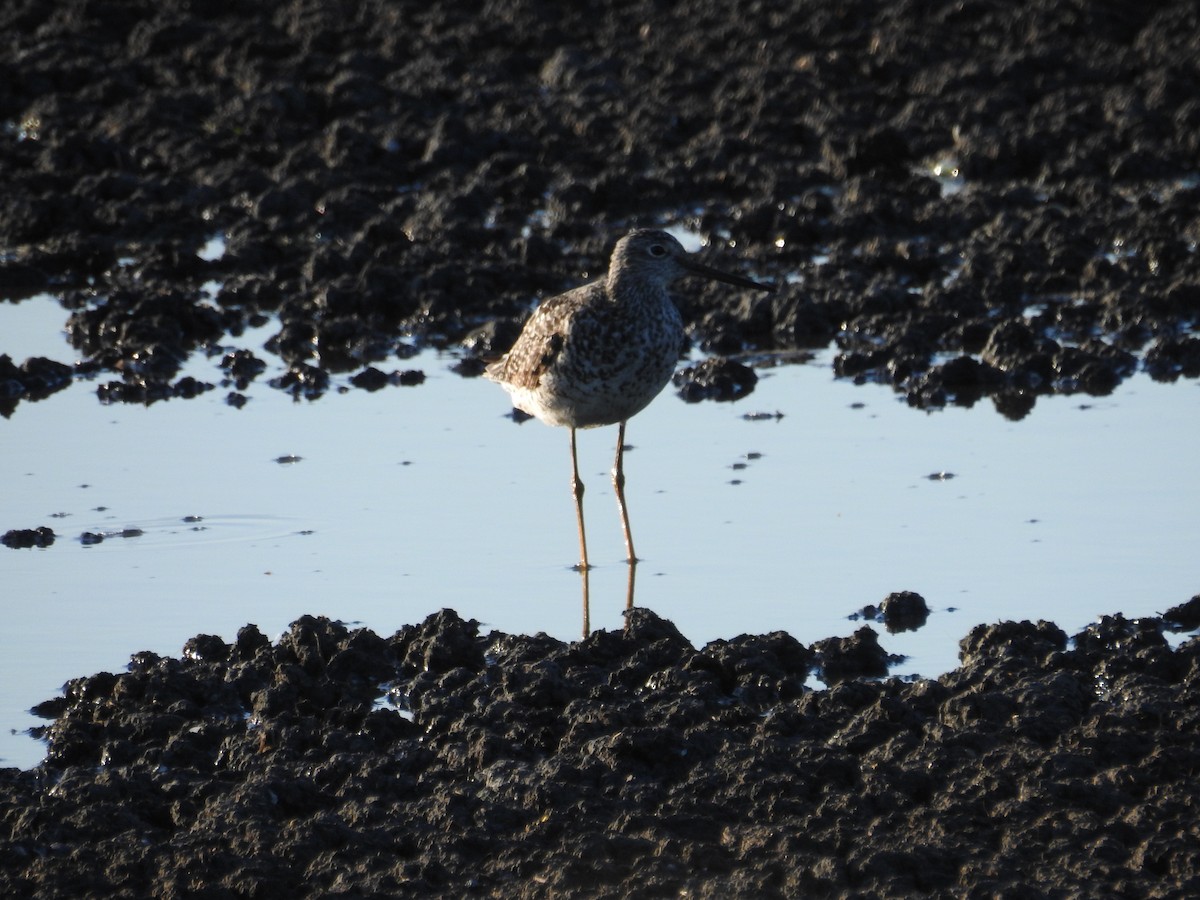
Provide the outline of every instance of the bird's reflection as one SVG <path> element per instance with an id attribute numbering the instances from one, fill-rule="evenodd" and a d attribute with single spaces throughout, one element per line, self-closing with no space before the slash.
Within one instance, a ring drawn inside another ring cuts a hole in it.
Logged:
<path id="1" fill-rule="evenodd" d="M 589 567 L 577 566 L 581 579 L 582 615 L 583 619 L 582 634 L 585 639 L 590 635 L 590 586 Z M 626 602 L 625 607 L 627 612 L 634 608 L 637 559 L 627 560 Z M 626 616 L 626 627 L 628 627 L 628 616 Z"/>

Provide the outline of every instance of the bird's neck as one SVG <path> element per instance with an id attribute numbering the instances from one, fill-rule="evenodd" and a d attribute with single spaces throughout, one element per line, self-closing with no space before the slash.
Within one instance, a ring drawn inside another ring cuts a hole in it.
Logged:
<path id="1" fill-rule="evenodd" d="M 651 306 L 669 299 L 667 290 L 660 284 L 647 281 L 637 273 L 626 270 L 609 271 L 606 280 L 606 292 L 611 303 L 624 306 Z"/>

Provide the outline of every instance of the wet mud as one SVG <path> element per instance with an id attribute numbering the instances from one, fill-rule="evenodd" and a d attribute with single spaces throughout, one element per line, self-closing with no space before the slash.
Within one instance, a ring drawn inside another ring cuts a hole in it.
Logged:
<path id="1" fill-rule="evenodd" d="M 785 3 L 619 4 L 552 9 L 537 2 L 494 8 L 301 0 L 273 5 L 15 0 L 0 10 L 0 297 L 5 303 L 48 294 L 60 301 L 76 361 L 0 359 L 0 414 L 88 377 L 102 402 L 149 403 L 221 390 L 235 408 L 274 354 L 287 369 L 270 386 L 312 400 L 345 383 L 368 391 L 407 381 L 395 359 L 429 344 L 487 357 L 506 351 L 532 302 L 601 272 L 615 238 L 633 225 L 681 224 L 708 239 L 710 260 L 778 283 L 775 295 L 740 297 L 694 285 L 680 299 L 692 347 L 745 364 L 772 354 L 836 344 L 839 376 L 888 383 L 922 409 L 991 399 L 1002 414 L 1019 419 L 1047 392 L 1106 394 L 1138 368 L 1161 380 L 1200 377 L 1200 217 L 1200 17 L 1193 3 L 886 4 Z M 270 325 L 266 350 L 227 347 L 243 330 Z M 213 378 L 178 377 L 191 354 L 213 357 Z M 728 399 L 728 390 L 685 380 L 684 397 Z"/>
<path id="2" fill-rule="evenodd" d="M 836 375 L 888 384 L 919 409 L 989 400 L 1003 416 L 1023 418 L 1046 393 L 1107 394 L 1137 370 L 1163 381 L 1200 378 L 1200 16 L 1195 3 L 646 3 L 465 5 L 289 0 L 281 4 L 11 0 L 0 11 L 0 302 L 59 302 L 75 358 L 13 360 L 0 334 L 0 416 L 85 378 L 103 404 L 184 400 L 214 391 L 252 415 L 246 392 L 259 379 L 296 400 L 421 384 L 407 360 L 419 347 L 459 348 L 464 378 L 509 347 L 533 301 L 598 275 L 617 236 L 635 225 L 681 224 L 707 239 L 706 260 L 779 285 L 769 297 L 688 286 L 679 296 L 691 347 L 714 359 L 679 374 L 684 399 L 737 399 L 754 389 L 754 369 L 834 344 Z M 1195 638 L 1173 647 L 1163 630 L 1198 627 L 1197 599 L 1163 598 L 1164 619 L 1108 618 L 1071 639 L 1049 622 L 979 626 L 963 640 L 961 667 L 934 680 L 888 680 L 886 640 L 870 627 L 805 648 L 787 635 L 744 636 L 694 649 L 670 623 L 635 609 L 626 630 L 567 644 L 542 636 L 486 634 L 447 611 L 389 637 L 304 617 L 274 644 L 249 624 L 233 644 L 199 635 L 174 659 L 138 653 L 127 672 L 79 678 L 41 706 L 49 755 L 34 771 L 0 770 L 0 894 L 13 897 L 206 896 L 1190 897 L 1200 895 L 1200 649 Z M 891 609 L 863 611 L 899 629 L 920 623 L 922 608 L 899 591 Z M 34 548 L 54 534 L 14 528 L 4 543 Z M 233 346 L 247 330 L 267 327 L 265 347 Z M 180 373 L 195 356 L 211 360 L 211 378 Z"/>
<path id="3" fill-rule="evenodd" d="M 669 622 L 635 608 L 624 631 L 599 632 L 570 645 L 548 637 L 487 633 L 447 609 L 387 638 L 315 617 L 300 618 L 274 645 L 251 624 L 231 644 L 211 635 L 196 636 L 176 659 L 136 653 L 127 672 L 79 678 L 34 711 L 47 718 L 48 757 L 35 771 L 0 770 L 0 888 L 7 897 L 125 896 L 700 897 L 1190 897 L 1200 892 L 1200 640 L 1171 649 L 1162 620 L 1107 617 L 1071 639 L 1048 621 L 978 626 L 962 641 L 959 668 L 934 680 L 867 679 L 885 662 L 872 629 L 805 648 L 785 633 L 740 637 L 695 648 Z"/>

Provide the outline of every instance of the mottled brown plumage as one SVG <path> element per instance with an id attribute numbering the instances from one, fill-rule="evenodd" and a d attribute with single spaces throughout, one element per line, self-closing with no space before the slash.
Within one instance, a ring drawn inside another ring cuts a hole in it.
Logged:
<path id="1" fill-rule="evenodd" d="M 672 282 L 689 275 L 717 280 L 745 288 L 771 290 L 769 286 L 713 269 L 694 261 L 673 236 L 658 230 L 635 230 L 617 242 L 606 277 L 546 300 L 530 316 L 515 344 L 504 357 L 488 366 L 484 374 L 507 389 L 515 406 L 549 425 L 569 427 L 582 569 L 588 566 L 582 511 L 583 484 L 578 477 L 575 430 L 619 423 L 617 453 L 613 472 L 629 562 L 636 563 L 624 499 L 623 452 L 625 422 L 648 405 L 669 382 L 685 341 L 682 321 L 668 291 Z"/>

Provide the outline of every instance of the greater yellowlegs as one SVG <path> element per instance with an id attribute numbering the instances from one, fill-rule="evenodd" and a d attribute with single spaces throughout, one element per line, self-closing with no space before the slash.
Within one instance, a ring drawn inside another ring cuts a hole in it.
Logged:
<path id="1" fill-rule="evenodd" d="M 581 571 L 589 568 L 582 505 L 584 486 L 579 476 L 576 448 L 576 429 L 619 424 L 612 477 L 621 517 L 629 565 L 637 563 L 624 495 L 623 451 L 626 421 L 647 406 L 670 381 L 683 347 L 684 331 L 680 314 L 669 296 L 669 286 L 680 277 L 698 276 L 749 289 L 772 290 L 770 286 L 705 266 L 692 258 L 674 236 L 659 230 L 636 230 L 617 241 L 606 277 L 543 301 L 533 313 L 508 354 L 487 366 L 484 376 L 503 385 L 517 408 L 549 425 L 569 427 L 572 470 L 571 484 L 576 506 Z"/>

